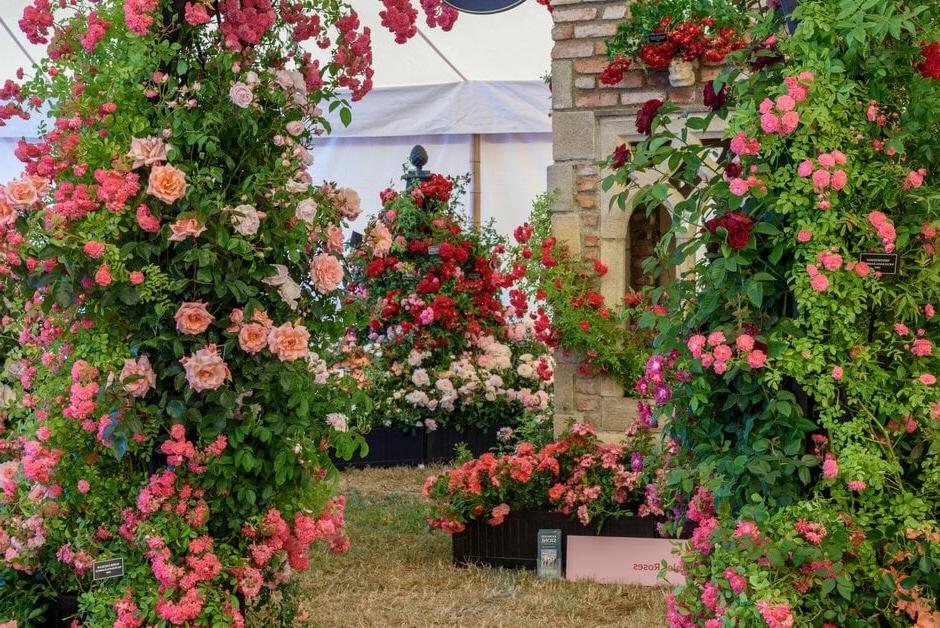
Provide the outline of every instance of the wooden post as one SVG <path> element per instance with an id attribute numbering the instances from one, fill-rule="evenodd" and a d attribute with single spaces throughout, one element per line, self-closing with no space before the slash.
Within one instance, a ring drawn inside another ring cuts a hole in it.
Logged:
<path id="1" fill-rule="evenodd" d="M 471 184 L 472 188 L 472 214 L 474 227 L 479 228 L 481 224 L 482 211 L 481 210 L 481 134 L 472 134 L 472 156 L 471 160 L 472 166 Z"/>

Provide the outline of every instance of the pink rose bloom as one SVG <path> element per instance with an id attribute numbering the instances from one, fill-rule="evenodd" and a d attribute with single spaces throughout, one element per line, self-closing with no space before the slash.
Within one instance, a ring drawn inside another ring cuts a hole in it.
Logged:
<path id="1" fill-rule="evenodd" d="M 813 162 L 809 160 L 804 160 L 799 164 L 798 169 L 798 175 L 802 177 L 806 177 L 813 173 L 814 166 Z"/>
<path id="2" fill-rule="evenodd" d="M 766 113 L 761 116 L 760 121 L 762 130 L 766 133 L 774 133 L 780 128 L 780 118 L 772 113 Z"/>
<path id="3" fill-rule="evenodd" d="M 861 277 L 867 276 L 870 272 L 870 266 L 864 262 L 860 261 L 855 264 L 853 269 L 856 274 Z"/>
<path id="4" fill-rule="evenodd" d="M 339 212 L 345 218 L 351 221 L 356 219 L 361 212 L 360 201 L 359 194 L 354 190 L 350 188 L 341 188 L 335 191 Z"/>
<path id="5" fill-rule="evenodd" d="M 714 354 L 716 361 L 720 362 L 724 362 L 731 358 L 733 354 L 731 348 L 728 346 L 723 344 L 718 346 L 714 348 Z"/>
<path id="6" fill-rule="evenodd" d="M 259 323 L 250 323 L 242 326 L 238 331 L 238 339 L 240 348 L 246 352 L 252 354 L 256 354 L 268 346 L 268 327 Z"/>
<path id="7" fill-rule="evenodd" d="M 829 153 L 822 153 L 818 158 L 820 165 L 828 169 L 834 167 L 835 163 L 835 158 Z"/>
<path id="8" fill-rule="evenodd" d="M 306 357 L 309 353 L 309 345 L 310 333 L 305 327 L 287 322 L 278 327 L 271 328 L 268 334 L 268 349 L 282 361 L 292 361 Z"/>
<path id="9" fill-rule="evenodd" d="M 335 290 L 341 285 L 344 274 L 343 268 L 339 260 L 335 257 L 326 253 L 322 253 L 314 257 L 310 265 L 310 276 L 316 290 L 322 294 L 326 294 Z"/>
<path id="10" fill-rule="evenodd" d="M 335 253 L 342 253 L 345 242 L 342 228 L 336 225 L 328 225 L 324 231 L 324 235 L 326 236 L 326 245 L 328 250 Z"/>
<path id="11" fill-rule="evenodd" d="M 234 83 L 230 88 L 229 95 L 231 102 L 240 108 L 246 108 L 250 106 L 253 101 L 254 97 L 252 90 L 247 84 L 239 81 Z"/>
<path id="12" fill-rule="evenodd" d="M 841 151 L 837 150 L 834 150 L 829 153 L 834 159 L 836 164 L 843 165 L 847 163 L 847 158 L 845 154 Z"/>
<path id="13" fill-rule="evenodd" d="M 932 319 L 935 314 L 935 309 L 933 305 L 929 303 L 925 305 L 925 315 L 928 320 Z"/>
<path id="14" fill-rule="evenodd" d="M 713 368 L 715 373 L 720 375 L 724 374 L 727 370 L 727 361 L 720 361 L 716 359 L 714 363 Z"/>
<path id="15" fill-rule="evenodd" d="M 194 4 L 191 2 L 186 2 L 184 17 L 188 24 L 195 26 L 203 25 L 208 23 L 211 21 L 211 17 L 207 8 L 204 4 L 197 2 Z"/>
<path id="16" fill-rule="evenodd" d="M 153 216 L 149 209 L 146 205 L 140 205 L 137 209 L 136 213 L 138 226 L 144 231 L 148 233 L 157 233 L 160 229 L 160 220 Z"/>
<path id="17" fill-rule="evenodd" d="M 86 480 L 82 479 L 77 482 L 77 489 L 79 493 L 83 494 L 87 494 L 90 490 L 90 483 Z"/>
<path id="18" fill-rule="evenodd" d="M 108 286 L 112 282 L 112 278 L 107 264 L 102 264 L 98 269 L 95 274 L 94 278 L 96 283 L 100 286 Z"/>
<path id="19" fill-rule="evenodd" d="M 694 358 L 700 358 L 704 347 L 706 343 L 706 337 L 700 334 L 691 336 L 687 343 L 687 346 Z"/>
<path id="20" fill-rule="evenodd" d="M 831 373 L 832 377 L 836 380 L 841 380 L 844 375 L 844 370 L 838 366 L 834 366 Z"/>
<path id="21" fill-rule="evenodd" d="M 707 343 L 709 347 L 714 347 L 723 343 L 727 340 L 725 336 L 721 331 L 715 331 L 710 333 L 707 339 Z"/>
<path id="22" fill-rule="evenodd" d="M 6 201 L 4 195 L 0 192 L 0 226 L 7 226 L 13 224 L 16 220 L 18 214 L 11 204 Z"/>
<path id="23" fill-rule="evenodd" d="M 152 168 L 149 176 L 147 193 L 167 204 L 171 204 L 183 197 L 187 187 L 185 173 L 171 165 L 157 165 Z"/>
<path id="24" fill-rule="evenodd" d="M 711 352 L 701 354 L 701 360 L 703 367 L 707 368 L 711 367 L 714 363 L 715 359 Z"/>
<path id="25" fill-rule="evenodd" d="M 29 179 L 18 179 L 7 184 L 4 189 L 7 202 L 15 208 L 19 210 L 25 210 L 39 202 L 39 196 L 35 185 L 33 181 Z"/>
<path id="26" fill-rule="evenodd" d="M 867 488 L 867 483 L 863 481 L 857 480 L 846 482 L 849 489 L 857 492 L 861 491 Z"/>
<path id="27" fill-rule="evenodd" d="M 753 337 L 748 334 L 742 334 L 738 336 L 735 342 L 738 350 L 744 352 L 749 352 L 753 349 L 754 345 L 754 341 Z"/>
<path id="28" fill-rule="evenodd" d="M 136 169 L 144 166 L 150 166 L 167 160 L 167 151 L 170 147 L 160 138 L 150 136 L 145 138 L 133 138 L 131 142 L 131 146 L 128 156 L 134 159 L 132 169 Z"/>
<path id="29" fill-rule="evenodd" d="M 844 188 L 847 184 L 848 179 L 847 174 L 844 170 L 838 169 L 833 172 L 832 177 L 832 187 L 836 190 L 840 190 Z"/>
<path id="30" fill-rule="evenodd" d="M 729 183 L 729 188 L 730 192 L 736 196 L 743 196 L 748 192 L 749 188 L 747 181 L 741 178 L 737 177 L 732 179 Z"/>
<path id="31" fill-rule="evenodd" d="M 893 326 L 894 331 L 901 336 L 905 336 L 910 334 L 910 330 L 907 326 L 902 323 L 895 323 Z"/>
<path id="32" fill-rule="evenodd" d="M 823 188 L 828 186 L 831 180 L 831 176 L 829 172 L 825 170 L 819 169 L 813 173 L 812 178 L 813 184 L 818 188 Z"/>
<path id="33" fill-rule="evenodd" d="M 83 252 L 90 257 L 94 259 L 99 259 L 103 256 L 105 249 L 105 245 L 99 242 L 93 241 L 87 241 L 83 248 Z"/>
<path id="34" fill-rule="evenodd" d="M 392 237 L 391 233 L 384 223 L 379 222 L 369 231 L 369 242 L 372 247 L 372 254 L 377 257 L 383 257 L 388 254 L 392 245 Z"/>
<path id="35" fill-rule="evenodd" d="M 832 479 L 838 475 L 839 468 L 836 460 L 831 454 L 827 454 L 822 466 L 823 476 L 827 479 Z"/>
<path id="36" fill-rule="evenodd" d="M 808 91 L 805 87 L 801 86 L 796 86 L 789 89 L 788 94 L 793 98 L 795 102 L 799 103 L 805 101 L 808 95 Z"/>
<path id="37" fill-rule="evenodd" d="M 776 104 L 777 109 L 782 112 L 788 112 L 794 109 L 795 105 L 795 101 L 789 94 L 784 94 L 777 97 Z"/>
<path id="38" fill-rule="evenodd" d="M 765 98 L 759 105 L 759 114 L 767 114 L 772 112 L 774 106 L 774 102 L 769 98 Z"/>
<path id="39" fill-rule="evenodd" d="M 814 291 L 818 292 L 822 292 L 828 289 L 829 285 L 829 281 L 827 277 L 821 274 L 817 274 L 811 278 L 811 286 Z"/>
<path id="40" fill-rule="evenodd" d="M 123 367 L 119 377 L 124 384 L 124 390 L 133 396 L 139 398 L 144 397 L 156 384 L 156 377 L 148 357 L 142 356 L 136 359 L 125 359 Z M 132 378 L 137 378 L 132 381 L 127 381 Z"/>
<path id="41" fill-rule="evenodd" d="M 868 218 L 870 222 L 873 226 L 877 228 L 887 222 L 887 216 L 883 213 L 879 211 L 873 211 L 869 213 Z"/>
<path id="42" fill-rule="evenodd" d="M 285 128 L 288 133 L 289 134 L 295 137 L 301 135 L 304 131 L 305 128 L 303 123 L 297 120 L 293 120 L 295 121 L 288 122 Z"/>
<path id="43" fill-rule="evenodd" d="M 767 355 L 764 351 L 758 350 L 754 350 L 749 352 L 747 359 L 748 366 L 753 369 L 763 368 L 765 366 L 767 359 Z"/>
<path id="44" fill-rule="evenodd" d="M 819 257 L 822 264 L 829 271 L 835 271 L 842 267 L 843 259 L 839 254 L 822 253 Z"/>
<path id="45" fill-rule="evenodd" d="M 911 349 L 911 353 L 917 356 L 922 357 L 930 356 L 933 352 L 933 347 L 931 341 L 923 338 L 919 338 L 915 340 Z"/>
<path id="46" fill-rule="evenodd" d="M 800 230 L 797 235 L 798 242 L 803 243 L 808 243 L 812 238 L 812 232 L 807 230 Z"/>
<path id="47" fill-rule="evenodd" d="M 230 372 L 226 364 L 218 353 L 216 345 L 210 344 L 190 356 L 182 358 L 180 362 L 184 367 L 186 378 L 191 388 L 198 392 L 217 389 L 223 385 L 226 378 L 230 377 Z"/>
<path id="48" fill-rule="evenodd" d="M 814 82 L 815 78 L 813 71 L 803 71 L 798 74 L 798 78 L 800 82 L 804 83 L 810 83 Z"/>
<path id="49" fill-rule="evenodd" d="M 196 218 L 183 218 L 170 225 L 170 229 L 173 234 L 169 237 L 169 241 L 183 241 L 188 237 L 196 238 L 206 230 Z"/>
<path id="50" fill-rule="evenodd" d="M 934 385 L 936 382 L 936 377 L 931 374 L 924 374 L 919 377 L 920 383 L 926 385 Z"/>
<path id="51" fill-rule="evenodd" d="M 919 171 L 910 171 L 907 176 L 903 188 L 906 190 L 912 188 L 919 188 L 922 186 L 924 178 L 923 174 Z"/>
<path id="52" fill-rule="evenodd" d="M 134 271 L 130 273 L 129 280 L 132 285 L 139 285 L 143 283 L 145 279 L 144 273 L 140 271 Z"/>
<path id="53" fill-rule="evenodd" d="M 187 302 L 182 304 L 174 316 L 177 330 L 184 334 L 190 335 L 194 335 L 204 333 L 215 318 L 208 312 L 205 302 Z"/>
<path id="54" fill-rule="evenodd" d="M 798 127 L 800 119 L 799 113 L 795 111 L 789 111 L 782 116 L 780 123 L 780 134 L 788 134 Z"/>

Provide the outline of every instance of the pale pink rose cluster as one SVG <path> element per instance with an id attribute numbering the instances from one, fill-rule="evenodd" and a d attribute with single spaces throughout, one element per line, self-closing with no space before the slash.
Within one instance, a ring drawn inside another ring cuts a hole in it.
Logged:
<path id="1" fill-rule="evenodd" d="M 171 234 L 169 241 L 181 242 L 189 238 L 197 239 L 206 229 L 198 219 L 190 217 L 180 219 L 170 225 Z"/>
<path id="2" fill-rule="evenodd" d="M 356 219 L 361 212 L 360 198 L 358 193 L 354 190 L 350 188 L 337 188 L 328 184 L 321 187 L 321 191 L 335 208 L 339 211 L 341 216 L 346 219 L 352 221 Z"/>
<path id="3" fill-rule="evenodd" d="M 877 211 L 871 211 L 868 216 L 869 221 L 876 230 L 887 253 L 893 252 L 895 248 L 896 231 L 894 225 L 883 212 Z"/>
<path id="4" fill-rule="evenodd" d="M 143 398 L 156 384 L 156 375 L 147 356 L 142 356 L 135 359 L 125 359 L 119 378 L 122 383 L 125 390 L 131 395 L 138 398 Z"/>
<path id="5" fill-rule="evenodd" d="M 193 355 L 182 358 L 179 362 L 183 365 L 187 382 L 194 391 L 201 392 L 208 390 L 215 390 L 221 387 L 231 374 L 227 365 L 220 355 L 216 344 L 209 344 L 195 352 Z"/>
<path id="6" fill-rule="evenodd" d="M 246 204 L 242 204 L 232 208 L 227 207 L 223 210 L 231 213 L 231 221 L 234 227 L 235 231 L 244 236 L 250 236 L 256 234 L 260 227 L 260 222 L 268 215 L 264 212 L 258 211 L 254 206 Z"/>
<path id="7" fill-rule="evenodd" d="M 766 97 L 759 106 L 761 128 L 766 133 L 772 134 L 787 135 L 793 132 L 799 124 L 800 118 L 799 114 L 795 109 L 796 105 L 806 100 L 809 87 L 814 82 L 814 75 L 810 72 L 804 72 L 795 77 L 786 77 L 785 81 L 786 93 L 779 95 L 774 101 Z"/>

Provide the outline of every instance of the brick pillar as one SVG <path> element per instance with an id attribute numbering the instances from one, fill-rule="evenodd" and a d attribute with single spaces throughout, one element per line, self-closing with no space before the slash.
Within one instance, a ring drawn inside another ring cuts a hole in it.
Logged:
<path id="1" fill-rule="evenodd" d="M 615 34 L 628 9 L 626 1 L 553 0 L 552 96 L 553 100 L 553 163 L 548 170 L 548 189 L 556 192 L 553 219 L 555 235 L 568 245 L 573 255 L 587 261 L 599 258 L 609 267 L 608 273 L 596 287 L 610 303 L 619 303 L 630 283 L 629 214 L 616 208 L 609 209 L 610 194 L 600 191 L 598 181 L 606 175 L 597 165 L 621 143 L 640 140 L 635 128 L 635 113 L 649 98 L 668 99 L 688 110 L 701 109 L 702 84 L 689 87 L 671 87 L 667 71 L 649 71 L 636 63 L 616 86 L 600 85 L 599 74 L 608 66 L 605 39 Z M 586 421 L 613 435 L 621 432 L 635 417 L 635 404 L 621 386 L 607 377 L 584 378 L 577 372 L 583 356 L 559 354 L 555 377 L 556 431 L 571 420 Z M 705 67 L 697 69 L 699 81 L 713 80 L 721 68 Z"/>

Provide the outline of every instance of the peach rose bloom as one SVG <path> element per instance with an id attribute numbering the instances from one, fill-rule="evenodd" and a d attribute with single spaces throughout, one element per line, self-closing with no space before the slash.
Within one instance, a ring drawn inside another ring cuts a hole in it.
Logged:
<path id="1" fill-rule="evenodd" d="M 230 375 L 229 369 L 218 353 L 216 345 L 210 344 L 195 352 L 192 356 L 184 357 L 180 361 L 184 368 L 186 378 L 191 388 L 198 392 L 217 389 L 223 385 L 225 381 Z"/>
<path id="2" fill-rule="evenodd" d="M 38 194 L 41 196 L 48 192 L 50 188 L 50 180 L 45 177 L 38 175 L 28 175 L 27 177 L 33 184 Z"/>
<path id="3" fill-rule="evenodd" d="M 182 241 L 189 237 L 196 238 L 206 230 L 196 218 L 184 218 L 173 223 L 169 226 L 172 233 L 168 241 Z"/>
<path id="4" fill-rule="evenodd" d="M 304 358 L 309 354 L 309 344 L 310 335 L 309 331 L 301 325 L 294 325 L 288 322 L 271 329 L 268 336 L 268 349 L 282 361 L 291 361 Z"/>
<path id="5" fill-rule="evenodd" d="M 215 318 L 207 311 L 205 302 L 186 302 L 181 305 L 174 317 L 176 324 L 177 330 L 184 334 L 193 335 L 203 333 Z"/>
<path id="6" fill-rule="evenodd" d="M 187 188 L 185 173 L 182 171 L 170 165 L 159 165 L 152 168 L 149 177 L 147 193 L 153 196 L 167 204 L 172 204 L 184 196 Z"/>
<path id="7" fill-rule="evenodd" d="M 313 283 L 316 290 L 322 294 L 326 294 L 335 290 L 339 287 L 343 279 L 344 273 L 341 263 L 336 257 L 325 253 L 322 253 L 314 257 L 310 265 L 310 275 Z"/>
<path id="8" fill-rule="evenodd" d="M 28 179 L 20 179 L 11 182 L 5 186 L 5 191 L 6 201 L 11 204 L 17 209 L 24 210 L 36 204 L 39 200 L 39 196 L 36 188 L 33 182 Z"/>
<path id="9" fill-rule="evenodd" d="M 326 238 L 326 244 L 328 249 L 332 252 L 337 253 L 341 253 L 343 250 L 345 242 L 342 228 L 335 225 L 329 225 L 324 231 Z"/>
<path id="10" fill-rule="evenodd" d="M 134 159 L 132 169 L 136 169 L 144 166 L 150 166 L 167 160 L 167 152 L 170 146 L 165 143 L 163 139 L 157 137 L 149 136 L 145 138 L 133 138 L 131 142 L 131 146 L 128 156 Z"/>
<path id="11" fill-rule="evenodd" d="M 148 357 L 143 356 L 137 359 L 125 359 L 123 367 L 120 375 L 120 379 L 124 384 L 124 389 L 130 394 L 135 397 L 142 398 L 156 385 L 156 377 Z M 138 378 L 133 381 L 125 381 L 136 376 Z"/>
<path id="12" fill-rule="evenodd" d="M 360 201 L 359 194 L 354 190 L 350 188 L 341 188 L 336 191 L 336 198 L 341 215 L 348 220 L 355 220 L 361 212 Z"/>
<path id="13" fill-rule="evenodd" d="M 239 346 L 246 352 L 252 354 L 256 354 L 268 346 L 268 327 L 259 323 L 249 323 L 241 327 L 238 333 Z"/>
<path id="14" fill-rule="evenodd" d="M 393 241 L 391 233 L 384 223 L 379 222 L 369 231 L 369 240 L 372 247 L 372 252 L 375 257 L 383 257 L 389 253 Z"/>
<path id="15" fill-rule="evenodd" d="M 6 226 L 14 223 L 17 217 L 17 211 L 12 205 L 8 203 L 4 197 L 0 196 L 0 226 Z"/>

